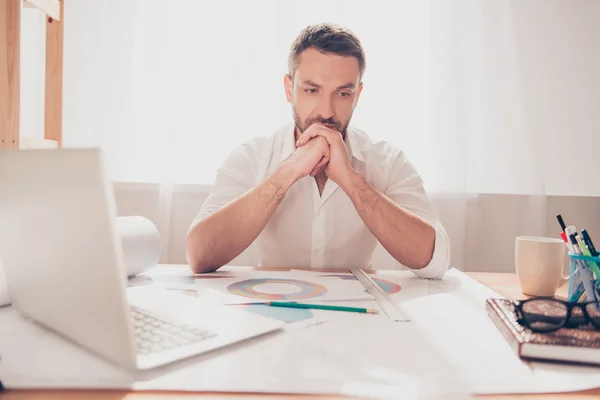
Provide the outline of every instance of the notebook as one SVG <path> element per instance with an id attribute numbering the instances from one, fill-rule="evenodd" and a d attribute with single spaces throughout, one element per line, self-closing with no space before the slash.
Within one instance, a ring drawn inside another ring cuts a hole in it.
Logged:
<path id="1" fill-rule="evenodd" d="M 566 362 L 600 365 L 600 331 L 588 327 L 576 328 L 562 328 L 554 332 L 542 333 L 535 333 L 519 324 L 513 310 L 512 301 L 505 299 L 491 298 L 486 300 L 486 310 L 489 316 L 519 356 L 524 359 L 539 360 L 548 360 Z"/>

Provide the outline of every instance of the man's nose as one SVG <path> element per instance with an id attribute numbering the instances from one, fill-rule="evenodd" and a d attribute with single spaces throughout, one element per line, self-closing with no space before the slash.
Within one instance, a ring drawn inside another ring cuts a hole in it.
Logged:
<path id="1" fill-rule="evenodd" d="M 328 96 L 324 96 L 319 103 L 317 114 L 321 116 L 324 120 L 326 120 L 333 117 L 334 116 L 334 112 L 332 99 Z"/>

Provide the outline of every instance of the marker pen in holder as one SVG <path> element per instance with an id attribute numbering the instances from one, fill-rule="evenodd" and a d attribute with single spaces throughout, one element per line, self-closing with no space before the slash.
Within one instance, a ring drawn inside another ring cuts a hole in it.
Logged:
<path id="1" fill-rule="evenodd" d="M 579 272 L 581 275 L 582 283 L 584 287 L 588 301 L 597 301 L 594 288 L 592 274 L 590 269 L 586 261 L 578 259 L 574 261 L 576 261 L 579 266 Z M 574 254 L 582 256 L 583 254 L 580 248 L 579 248 L 575 234 L 570 234 L 569 238 L 572 245 L 573 251 Z"/>
<path id="2" fill-rule="evenodd" d="M 586 229 L 582 229 L 581 233 L 584 241 L 586 245 L 592 256 L 597 257 L 598 255 L 598 251 L 596 250 L 594 245 L 589 234 Z"/>

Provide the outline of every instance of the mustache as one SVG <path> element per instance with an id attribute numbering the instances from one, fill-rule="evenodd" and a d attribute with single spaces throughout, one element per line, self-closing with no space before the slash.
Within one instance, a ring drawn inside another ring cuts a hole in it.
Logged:
<path id="1" fill-rule="evenodd" d="M 315 123 L 317 123 L 331 127 L 334 127 L 339 130 L 341 129 L 340 122 L 335 120 L 336 119 L 332 118 L 325 119 L 321 117 L 318 117 L 307 121 L 307 126 L 309 126 Z"/>

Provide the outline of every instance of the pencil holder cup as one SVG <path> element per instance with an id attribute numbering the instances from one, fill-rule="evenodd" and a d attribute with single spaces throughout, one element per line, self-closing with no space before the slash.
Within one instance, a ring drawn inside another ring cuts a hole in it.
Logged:
<path id="1" fill-rule="evenodd" d="M 580 302 L 584 302 L 600 300 L 600 257 L 593 257 L 569 253 L 570 267 L 570 277 L 568 291 L 568 301 L 573 303 Z"/>

